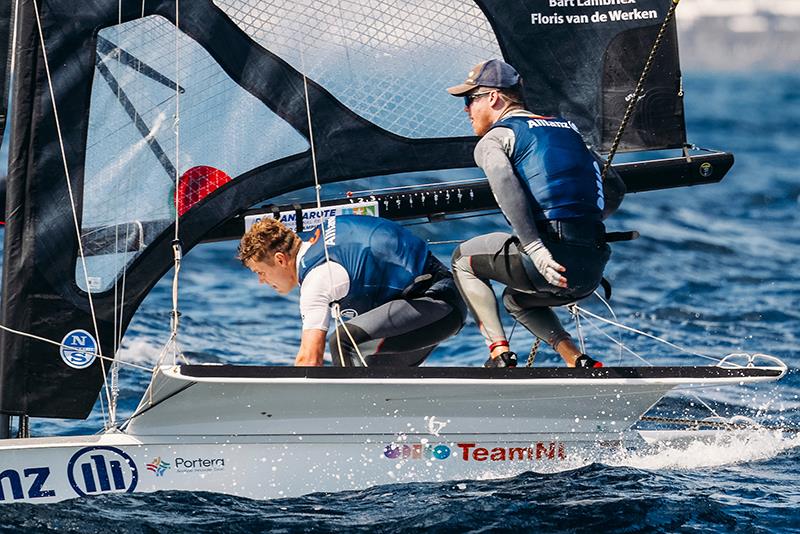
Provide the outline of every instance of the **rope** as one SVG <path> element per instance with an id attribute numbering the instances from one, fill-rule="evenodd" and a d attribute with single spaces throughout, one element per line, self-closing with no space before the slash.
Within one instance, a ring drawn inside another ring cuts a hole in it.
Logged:
<path id="1" fill-rule="evenodd" d="M 631 99 L 627 107 L 619 128 L 612 143 L 610 151 L 602 170 L 601 179 L 605 181 L 606 176 L 619 145 L 626 126 L 632 115 L 634 109 L 643 90 L 644 84 L 651 69 L 656 53 L 659 48 L 667 27 L 674 14 L 680 0 L 673 0 L 660 28 L 645 64 Z"/>
<path id="2" fill-rule="evenodd" d="M 531 349 L 529 353 L 527 362 L 525 367 L 533 367 L 534 361 L 540 345 L 542 340 L 537 337 L 535 341 L 532 345 Z"/>
<path id="3" fill-rule="evenodd" d="M 60 153 L 64 169 L 67 188 L 78 247 L 79 256 L 84 275 L 84 279 L 94 332 L 97 339 L 97 346 L 102 351 L 94 304 L 88 278 L 88 274 L 76 208 L 74 195 L 72 190 L 70 174 L 66 156 L 65 148 L 54 91 L 52 79 L 38 5 L 38 0 L 33 0 L 33 5 L 36 18 L 39 37 L 42 50 L 42 54 L 54 118 Z M 111 402 L 105 359 L 101 357 L 100 361 L 107 400 Z"/>
<path id="4" fill-rule="evenodd" d="M 307 121 L 309 133 L 309 139 L 312 162 L 312 168 L 315 186 L 316 201 L 317 209 L 322 209 L 321 198 L 321 185 L 319 181 L 310 105 L 308 89 L 308 79 L 305 73 L 306 71 L 304 60 L 304 54 L 302 54 L 304 95 L 307 115 Z M 365 360 L 341 316 L 341 311 L 338 303 L 334 302 L 331 306 L 331 314 L 334 320 L 336 341 L 339 354 L 340 363 L 343 368 L 345 365 L 344 356 L 341 343 L 341 335 L 339 329 L 339 324 L 350 340 L 363 366 L 368 367 Z M 323 234 L 322 239 L 323 248 L 329 277 L 330 290 L 332 291 L 334 286 L 332 270 L 327 241 Z"/>

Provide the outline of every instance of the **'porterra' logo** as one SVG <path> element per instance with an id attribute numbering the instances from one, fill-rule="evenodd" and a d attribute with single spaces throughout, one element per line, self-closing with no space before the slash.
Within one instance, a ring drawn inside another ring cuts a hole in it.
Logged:
<path id="1" fill-rule="evenodd" d="M 111 446 L 92 446 L 81 449 L 74 454 L 68 463 L 67 472 L 69 482 L 74 491 L 80 496 L 95 495 L 107 493 L 129 493 L 135 490 L 138 480 L 138 469 L 132 458 L 122 450 Z"/>
<path id="2" fill-rule="evenodd" d="M 161 457 L 155 457 L 150 463 L 146 464 L 146 468 L 150 471 L 155 473 L 155 476 L 159 477 L 163 476 L 166 471 L 171 468 L 171 464 L 162 460 Z"/>

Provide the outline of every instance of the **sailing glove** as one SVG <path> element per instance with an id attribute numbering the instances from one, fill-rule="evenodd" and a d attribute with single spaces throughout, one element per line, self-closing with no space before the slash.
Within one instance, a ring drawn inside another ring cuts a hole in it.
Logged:
<path id="1" fill-rule="evenodd" d="M 524 250 L 532 260 L 536 268 L 548 283 L 560 287 L 567 287 L 567 279 L 559 273 L 566 271 L 564 267 L 554 260 L 551 254 L 540 238 L 524 246 Z"/>

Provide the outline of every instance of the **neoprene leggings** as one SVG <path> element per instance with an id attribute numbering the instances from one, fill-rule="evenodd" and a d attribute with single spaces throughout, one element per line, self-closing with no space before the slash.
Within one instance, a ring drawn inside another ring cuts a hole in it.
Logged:
<path id="1" fill-rule="evenodd" d="M 546 243 L 555 258 L 566 267 L 570 288 L 563 290 L 549 284 L 544 280 L 510 234 L 499 232 L 476 237 L 461 244 L 453 253 L 453 272 L 456 283 L 488 344 L 506 340 L 499 314 L 497 300 L 491 285 L 492 279 L 506 286 L 502 300 L 507 311 L 532 333 L 555 347 L 561 341 L 570 337 L 550 307 L 567 304 L 587 295 L 598 285 L 609 254 L 607 247 L 598 249 L 561 243 Z"/>
<path id="2" fill-rule="evenodd" d="M 346 322 L 346 331 L 341 325 L 328 337 L 333 364 L 337 366 L 362 366 L 358 351 L 369 366 L 419 366 L 439 343 L 459 332 L 465 321 L 466 309 L 450 275 L 435 283 L 419 297 L 391 301 L 356 317 Z"/>

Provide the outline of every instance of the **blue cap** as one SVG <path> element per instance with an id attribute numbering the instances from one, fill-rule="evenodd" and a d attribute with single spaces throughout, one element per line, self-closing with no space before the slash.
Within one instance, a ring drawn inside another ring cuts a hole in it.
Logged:
<path id="1" fill-rule="evenodd" d="M 487 61 L 480 63 L 470 70 L 464 83 L 458 85 L 447 89 L 450 94 L 456 96 L 462 96 L 472 91 L 479 86 L 498 88 L 510 88 L 521 84 L 522 80 L 518 72 L 510 65 L 500 60 L 492 59 Z"/>

